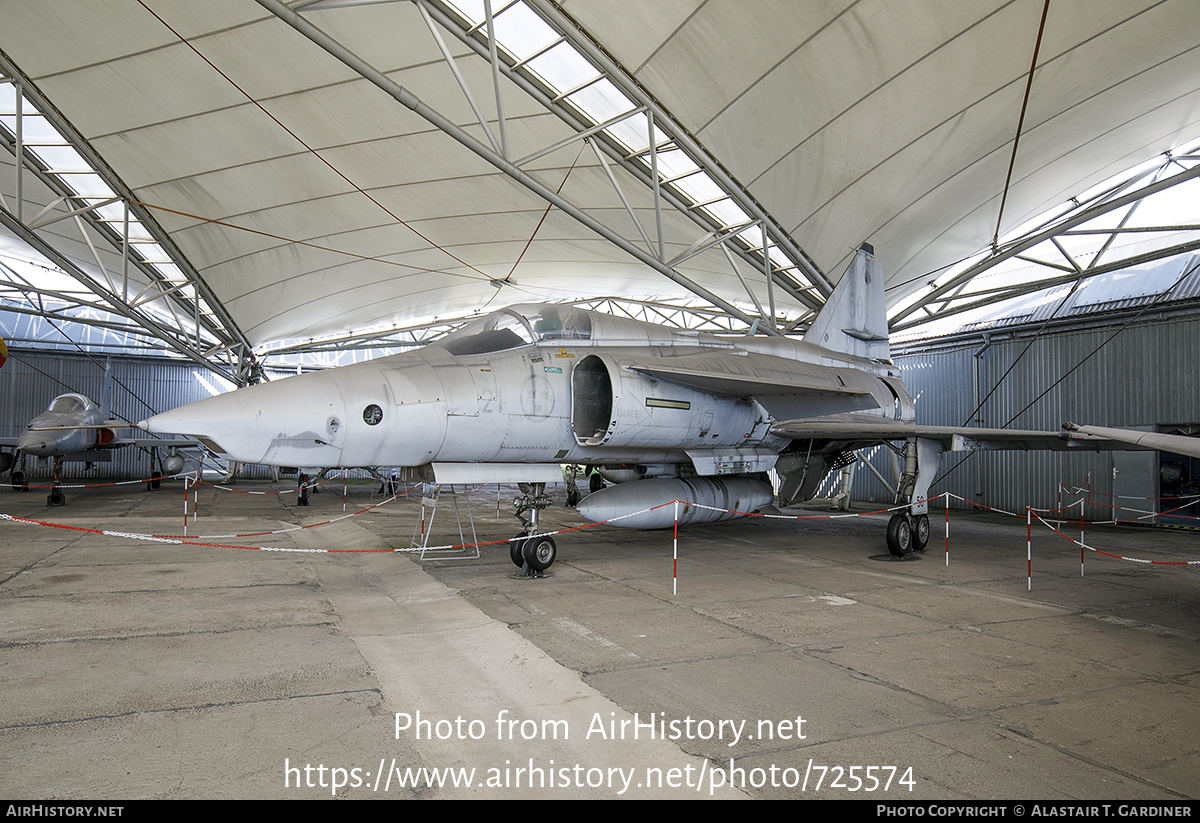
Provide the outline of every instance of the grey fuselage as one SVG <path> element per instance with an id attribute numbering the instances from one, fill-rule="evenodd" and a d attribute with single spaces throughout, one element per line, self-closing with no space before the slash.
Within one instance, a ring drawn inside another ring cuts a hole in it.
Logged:
<path id="1" fill-rule="evenodd" d="M 64 394 L 54 399 L 47 411 L 34 417 L 18 438 L 16 446 L 20 453 L 41 457 L 59 457 L 87 451 L 101 445 L 103 440 L 112 438 L 111 430 L 100 428 L 104 418 L 100 410 L 90 399 L 78 394 Z"/>
<path id="2" fill-rule="evenodd" d="M 419 466 L 432 463 L 469 464 L 492 463 L 695 464 L 700 474 L 716 473 L 700 467 L 711 456 L 726 456 L 747 470 L 764 471 L 787 441 L 769 431 L 782 407 L 790 418 L 808 408 L 824 418 L 852 411 L 891 419 L 912 416 L 912 401 L 888 366 L 782 338 L 718 338 L 575 309 L 536 306 L 505 309 L 419 350 L 241 389 L 152 417 L 139 425 L 151 432 L 195 435 L 224 458 L 240 462 L 303 467 Z M 764 397 L 744 386 L 748 380 L 764 386 L 801 380 L 805 388 Z"/>

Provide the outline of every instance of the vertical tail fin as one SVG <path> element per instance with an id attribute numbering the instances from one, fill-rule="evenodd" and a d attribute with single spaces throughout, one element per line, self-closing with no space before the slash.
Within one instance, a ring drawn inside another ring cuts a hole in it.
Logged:
<path id="1" fill-rule="evenodd" d="M 100 401 L 101 415 L 103 419 L 110 419 L 112 406 L 113 394 L 113 377 L 111 367 L 111 355 L 107 355 L 105 360 L 104 369 L 104 381 Z"/>
<path id="2" fill-rule="evenodd" d="M 874 258 L 873 247 L 863 242 L 832 294 L 805 334 L 804 340 L 834 351 L 875 360 L 890 361 L 890 353 L 882 265 Z"/>

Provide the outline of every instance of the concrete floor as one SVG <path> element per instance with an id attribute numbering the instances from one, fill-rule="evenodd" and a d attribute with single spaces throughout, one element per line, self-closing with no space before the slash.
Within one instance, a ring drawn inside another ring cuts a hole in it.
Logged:
<path id="1" fill-rule="evenodd" d="M 399 553 L 250 552 L 222 545 L 351 550 L 409 546 L 420 504 L 412 498 L 326 525 L 294 528 L 343 516 L 342 487 L 332 484 L 301 508 L 292 493 L 264 496 L 267 485 L 241 484 L 236 491 L 202 487 L 188 534 L 195 546 L 0 520 L 0 795 L 30 798 L 698 797 L 912 799 L 1169 799 L 1200 796 L 1200 567 L 1139 565 L 1089 554 L 1082 578 L 1078 550 L 1044 529 L 1035 532 L 1032 591 L 1027 590 L 1025 522 L 952 510 L 948 567 L 939 511 L 932 546 L 921 558 L 893 562 L 882 549 L 883 516 L 798 521 L 753 519 L 692 528 L 679 539 L 678 593 L 672 593 L 672 534 L 597 527 L 560 536 L 558 560 L 545 580 L 517 579 L 505 545 L 485 547 L 480 560 L 436 561 Z M 181 533 L 184 497 L 177 481 L 152 494 L 139 485 L 68 491 L 68 506 L 47 510 L 44 493 L 0 491 L 0 512 L 85 529 L 145 535 Z M 1197 533 L 1124 527 L 1088 533 L 1097 546 L 1143 559 L 1197 559 Z M 498 515 L 495 487 L 471 495 L 480 540 L 502 540 L 515 532 L 507 491 Z M 421 769 L 475 769 L 469 789 L 405 771 Z M 556 528 L 581 525 L 560 497 L 543 522 Z M 379 501 L 373 485 L 350 486 L 350 511 Z M 457 538 L 445 502 L 432 531 L 435 543 Z M 666 720 L 667 740 L 628 723 Z M 223 535 L 291 530 L 238 540 Z"/>

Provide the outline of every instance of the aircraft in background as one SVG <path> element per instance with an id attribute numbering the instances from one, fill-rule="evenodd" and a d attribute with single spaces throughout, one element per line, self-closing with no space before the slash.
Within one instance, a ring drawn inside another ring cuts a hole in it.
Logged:
<path id="1" fill-rule="evenodd" d="M 188 435 L 225 460 L 291 467 L 425 467 L 426 478 L 438 483 L 518 483 L 523 492 L 516 509 L 525 529 L 510 542 L 512 559 L 529 573 L 545 570 L 557 556 L 553 538 L 538 535 L 538 510 L 546 506 L 545 484 L 562 480 L 561 463 L 594 466 L 613 484 L 580 500 L 578 513 L 596 522 L 681 499 L 716 508 L 681 507 L 680 523 L 722 520 L 727 510 L 751 512 L 775 500 L 766 472 L 775 469 L 781 478 L 780 501 L 784 506 L 813 497 L 827 473 L 850 459 L 857 448 L 902 439 L 905 467 L 898 498 L 909 505 L 891 518 L 887 528 L 888 550 L 899 556 L 924 548 L 930 533 L 925 499 L 945 449 L 1000 448 L 1072 448 L 1103 441 L 1079 433 L 1059 440 L 1059 433 L 922 427 L 914 423 L 914 402 L 891 362 L 881 267 L 865 243 L 802 340 L 760 336 L 726 337 L 669 328 L 562 305 L 515 305 L 489 314 L 416 351 L 253 386 L 160 413 L 138 424 L 148 432 Z M 673 506 L 613 524 L 644 528 L 669 527 L 674 520 Z"/>
<path id="2" fill-rule="evenodd" d="M 82 394 L 68 393 L 55 397 L 45 412 L 34 417 L 18 438 L 0 438 L 0 445 L 15 447 L 16 453 L 0 452 L 0 473 L 13 469 L 11 481 L 13 490 L 27 490 L 28 483 L 25 477 L 26 461 L 29 456 L 54 460 L 53 483 L 47 502 L 51 506 L 65 505 L 65 496 L 59 486 L 64 461 L 89 462 L 107 458 L 106 451 L 123 446 L 138 446 L 151 449 L 152 464 L 159 465 L 152 472 L 151 488 L 157 488 L 160 477 L 179 473 L 185 460 L 177 451 L 178 447 L 196 444 L 177 443 L 156 439 L 119 437 L 114 430 L 133 425 L 119 420 L 105 420 L 99 405 Z M 160 458 L 157 449 L 164 446 L 168 448 L 166 456 Z"/>

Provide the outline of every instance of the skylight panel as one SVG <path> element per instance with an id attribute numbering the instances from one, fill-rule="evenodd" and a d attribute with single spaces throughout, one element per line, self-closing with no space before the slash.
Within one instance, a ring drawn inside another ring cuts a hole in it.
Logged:
<path id="1" fill-rule="evenodd" d="M 545 49 L 560 38 L 555 31 L 523 3 L 515 3 L 494 16 L 494 28 L 497 44 L 502 44 L 505 49 L 520 62 Z"/>
<path id="2" fill-rule="evenodd" d="M 154 267 L 165 279 L 173 283 L 185 282 L 186 278 L 180 270 L 177 265 L 172 262 L 154 262 Z M 154 248 L 161 248 L 155 245 Z"/>
<path id="3" fill-rule="evenodd" d="M 119 234 L 123 234 L 125 227 L 124 211 L 122 203 L 112 203 L 95 209 L 101 220 Z M 131 215 L 128 222 L 128 235 L 131 243 L 148 242 L 154 241 L 154 237 L 136 218 Z"/>
<path id="4" fill-rule="evenodd" d="M 730 197 L 702 207 L 704 211 L 726 226 L 734 226 L 750 221 L 749 217 Z"/>
<path id="5" fill-rule="evenodd" d="M 123 203 L 112 203 L 96 208 L 95 211 L 98 216 L 103 222 L 121 225 L 124 221 L 125 209 Z M 130 220 L 131 225 L 136 221 L 131 215 Z"/>
<path id="6" fill-rule="evenodd" d="M 36 108 L 26 100 L 22 102 L 23 113 L 21 118 L 22 134 L 22 142 L 27 145 L 34 146 L 39 144 L 52 145 L 61 145 L 64 141 L 55 128 L 41 115 L 36 113 Z M 12 134 L 16 134 L 16 114 L 5 114 L 0 117 L 0 121 Z"/>
<path id="7" fill-rule="evenodd" d="M 600 78 L 602 74 L 569 44 L 564 42 L 531 60 L 526 64 L 531 71 L 560 94 L 570 92 Z"/>
<path id="8" fill-rule="evenodd" d="M 643 154 L 649 150 L 648 121 L 647 117 L 643 112 L 633 115 L 608 129 L 606 131 L 628 149 L 633 154 Z M 655 141 L 658 146 L 668 142 L 668 136 L 655 126 Z"/>
<path id="9" fill-rule="evenodd" d="M 146 262 L 154 264 L 161 264 L 170 263 L 171 259 L 158 243 L 138 243 L 135 247 L 140 255 Z M 176 276 L 181 280 L 184 279 L 181 274 Z"/>
<path id="10" fill-rule="evenodd" d="M 699 171 L 699 167 L 686 153 L 676 148 L 658 151 L 656 161 L 660 177 L 666 180 L 681 178 Z"/>
<path id="11" fill-rule="evenodd" d="M 603 78 L 570 95 L 566 99 L 577 109 L 595 123 L 601 123 L 633 110 L 636 106 L 609 79 Z"/>
<path id="12" fill-rule="evenodd" d="M 59 178 L 81 197 L 96 199 L 108 199 L 116 197 L 115 193 L 111 189 L 98 174 L 91 172 L 81 173 L 67 172 L 58 174 Z"/>
<path id="13" fill-rule="evenodd" d="M 1143 227 L 1200 223 L 1200 181 L 1192 179 L 1172 187 L 1172 197 L 1153 196 L 1143 201 L 1130 221 L 1130 226 Z"/>
<path id="14" fill-rule="evenodd" d="M 725 198 L 726 192 L 710 178 L 706 173 L 698 172 L 675 181 L 673 185 L 691 199 L 696 204 L 713 202 Z"/>
<path id="15" fill-rule="evenodd" d="M 125 207 L 120 201 L 97 207 L 95 211 L 101 221 L 107 224 L 119 234 L 123 233 L 125 224 Z M 131 242 L 149 242 L 155 239 L 137 218 L 130 214 L 128 220 L 128 234 Z"/>
<path id="16" fill-rule="evenodd" d="M 45 165 L 50 172 L 92 172 L 92 166 L 72 147 L 68 145 L 56 145 L 54 146 L 40 146 L 30 149 Z"/>
<path id="17" fill-rule="evenodd" d="M 485 19 L 485 8 L 483 0 L 448 0 L 447 5 L 459 13 L 462 17 L 473 25 L 477 25 L 483 23 Z M 493 4 L 494 9 L 497 4 Z"/>
<path id="18" fill-rule="evenodd" d="M 773 264 L 777 269 L 794 268 L 794 265 L 785 253 L 777 246 L 771 245 L 769 248 L 769 255 Z"/>

